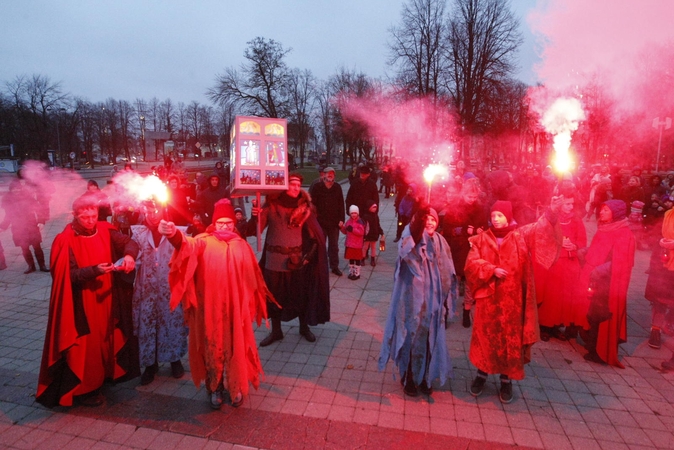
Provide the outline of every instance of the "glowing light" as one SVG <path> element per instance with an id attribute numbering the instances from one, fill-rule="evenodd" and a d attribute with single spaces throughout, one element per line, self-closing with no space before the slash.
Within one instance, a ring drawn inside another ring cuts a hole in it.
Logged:
<path id="1" fill-rule="evenodd" d="M 424 171 L 423 176 L 425 180 L 429 185 L 432 183 L 436 176 L 440 175 L 444 175 L 444 176 L 448 175 L 448 171 L 446 167 L 442 165 L 436 164 L 430 164 Z"/>
<path id="2" fill-rule="evenodd" d="M 124 191 L 123 196 L 127 197 L 130 201 L 138 203 L 148 200 L 154 200 L 164 205 L 168 200 L 168 190 L 165 184 L 156 176 L 152 175 L 145 177 L 131 171 L 121 171 L 114 178 L 114 184 Z"/>
<path id="3" fill-rule="evenodd" d="M 553 142 L 553 147 L 555 151 L 552 162 L 553 166 L 558 173 L 562 173 L 567 172 L 573 168 L 573 162 L 569 152 L 572 133 L 578 129 L 579 122 L 585 119 L 585 115 L 579 100 L 575 98 L 557 98 L 544 114 L 542 118 L 542 124 L 548 132 L 554 135 Z"/>

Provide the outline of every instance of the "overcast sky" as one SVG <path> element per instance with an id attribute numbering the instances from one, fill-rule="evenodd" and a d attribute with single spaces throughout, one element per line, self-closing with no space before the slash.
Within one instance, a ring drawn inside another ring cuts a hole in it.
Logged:
<path id="1" fill-rule="evenodd" d="M 286 48 L 293 48 L 287 59 L 288 66 L 311 70 L 317 78 L 326 79 L 341 67 L 362 71 L 372 77 L 386 77 L 388 28 L 400 22 L 401 0 L 203 0 L 179 1 L 111 0 L 107 1 L 81 0 L 0 0 L 0 77 L 3 84 L 21 75 L 45 74 L 54 82 L 60 82 L 64 91 L 91 101 L 149 99 L 153 97 L 188 103 L 194 100 L 207 104 L 206 90 L 214 85 L 216 76 L 228 67 L 241 65 L 247 42 L 259 36 L 278 41 Z M 513 0 L 513 9 L 519 17 L 525 41 L 520 55 L 521 69 L 517 76 L 526 83 L 535 82 L 532 65 L 536 59 L 532 36 L 524 16 L 537 0 Z"/>

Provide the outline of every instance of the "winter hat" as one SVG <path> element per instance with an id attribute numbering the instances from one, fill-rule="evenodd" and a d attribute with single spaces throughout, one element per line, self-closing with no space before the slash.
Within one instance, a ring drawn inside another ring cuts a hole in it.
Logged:
<path id="1" fill-rule="evenodd" d="M 356 212 L 355 213 L 359 214 L 359 210 L 358 206 L 354 205 L 351 205 L 349 209 L 349 214 Z"/>
<path id="2" fill-rule="evenodd" d="M 213 223 L 222 218 L 229 218 L 233 221 L 236 221 L 235 212 L 232 206 L 230 201 L 227 199 L 222 199 L 215 203 L 214 208 L 213 219 Z"/>
<path id="3" fill-rule="evenodd" d="M 439 225 L 439 216 L 437 212 L 434 208 L 429 208 L 429 210 L 428 214 L 434 217 L 435 220 L 438 225 Z"/>
<path id="4" fill-rule="evenodd" d="M 612 222 L 615 222 L 619 220 L 625 219 L 627 214 L 625 201 L 614 199 L 612 200 L 608 200 L 602 204 L 606 206 L 612 211 Z"/>
<path id="5" fill-rule="evenodd" d="M 364 166 L 360 168 L 360 173 L 363 174 L 370 174 L 370 168 L 368 166 Z"/>
<path id="6" fill-rule="evenodd" d="M 491 212 L 497 211 L 502 213 L 507 219 L 510 224 L 513 219 L 512 205 L 510 201 L 497 200 L 493 205 L 490 211 Z"/>

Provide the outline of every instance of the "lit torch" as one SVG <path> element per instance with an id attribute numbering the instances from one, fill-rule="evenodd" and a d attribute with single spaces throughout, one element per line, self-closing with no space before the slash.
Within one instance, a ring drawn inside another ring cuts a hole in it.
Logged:
<path id="1" fill-rule="evenodd" d="M 557 98 L 544 114 L 542 118 L 542 124 L 547 131 L 554 135 L 553 142 L 553 146 L 555 153 L 552 160 L 552 164 L 554 168 L 560 175 L 569 171 L 572 169 L 573 163 L 569 150 L 571 142 L 571 138 L 572 132 L 578 129 L 579 122 L 586 118 L 579 100 L 575 98 Z"/>
<path id="2" fill-rule="evenodd" d="M 168 198 L 169 196 L 167 186 L 156 176 L 152 175 L 144 178 L 144 187 L 149 199 L 153 199 L 161 205 L 163 218 L 165 221 L 169 221 L 167 206 Z"/>
<path id="3" fill-rule="evenodd" d="M 430 203 L 432 184 L 434 180 L 437 175 L 447 175 L 448 172 L 445 166 L 438 164 L 430 164 L 424 171 L 423 175 L 424 179 L 428 184 L 427 204 L 431 204 Z"/>

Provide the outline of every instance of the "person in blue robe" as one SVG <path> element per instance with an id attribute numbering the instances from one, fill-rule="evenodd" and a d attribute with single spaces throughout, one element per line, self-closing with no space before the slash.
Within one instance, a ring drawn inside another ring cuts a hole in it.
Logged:
<path id="1" fill-rule="evenodd" d="M 426 207 L 419 210 L 405 229 L 399 242 L 393 289 L 379 359 L 379 371 L 383 370 L 389 360 L 393 361 L 400 376 L 405 394 L 415 397 L 420 392 L 427 395 L 432 393 L 432 382 L 438 378 L 442 385 L 453 375 L 451 361 L 446 342 L 445 314 L 454 315 L 454 308 L 458 294 L 456 274 L 449 246 L 444 238 L 436 231 L 439 221 L 437 212 L 433 208 Z"/>

